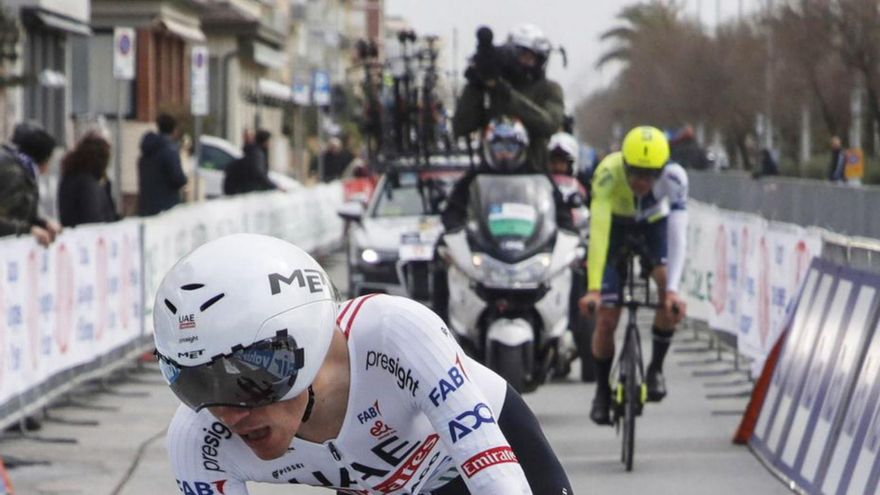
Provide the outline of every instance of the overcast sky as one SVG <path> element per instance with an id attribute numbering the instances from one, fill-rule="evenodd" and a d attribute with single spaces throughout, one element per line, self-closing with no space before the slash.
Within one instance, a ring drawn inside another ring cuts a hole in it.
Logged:
<path id="1" fill-rule="evenodd" d="M 446 39 L 448 67 L 452 69 L 453 29 L 458 29 L 458 66 L 460 71 L 476 47 L 475 33 L 477 26 L 488 24 L 496 34 L 496 42 L 504 38 L 511 27 L 524 22 L 531 22 L 543 29 L 553 43 L 564 45 L 568 54 L 568 68 L 563 70 L 560 57 L 556 55 L 552 58 L 548 69 L 550 77 L 561 83 L 565 91 L 567 106 L 572 107 L 579 99 L 595 89 L 608 84 L 614 75 L 614 68 L 596 69 L 595 63 L 599 56 L 609 46 L 600 43 L 598 38 L 601 33 L 616 25 L 615 15 L 625 6 L 639 2 L 632 0 L 545 0 L 541 1 L 531 0 L 385 0 L 386 14 L 405 17 L 420 35 L 435 34 Z M 741 4 L 744 15 L 757 9 L 767 0 L 681 0 L 690 16 L 699 17 L 710 29 L 716 24 L 716 7 L 722 22 L 736 18 Z"/>

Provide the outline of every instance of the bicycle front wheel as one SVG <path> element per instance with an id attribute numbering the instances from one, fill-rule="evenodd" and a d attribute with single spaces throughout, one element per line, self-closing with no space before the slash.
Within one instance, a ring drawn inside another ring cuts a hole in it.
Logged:
<path id="1" fill-rule="evenodd" d="M 635 357 L 631 348 L 625 364 L 624 397 L 624 403 L 622 459 L 628 472 L 632 470 L 634 457 L 635 423 L 637 413 L 638 403 L 640 399 Z"/>

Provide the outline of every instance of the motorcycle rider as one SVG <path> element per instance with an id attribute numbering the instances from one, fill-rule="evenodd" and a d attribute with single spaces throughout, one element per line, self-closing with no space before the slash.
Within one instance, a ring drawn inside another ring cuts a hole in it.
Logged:
<path id="1" fill-rule="evenodd" d="M 563 92 L 559 84 L 546 78 L 545 71 L 551 48 L 549 40 L 539 28 L 531 24 L 523 24 L 512 30 L 505 46 L 500 50 L 502 55 L 497 63 L 504 66 L 500 70 L 482 71 L 473 65 L 464 73 L 468 81 L 458 100 L 452 122 L 455 135 L 466 137 L 471 133 L 484 128 L 489 121 L 500 116 L 507 115 L 515 117 L 522 121 L 530 137 L 529 161 L 534 164 L 546 164 L 546 144 L 551 135 L 561 128 L 564 122 L 564 103 Z"/>
<path id="2" fill-rule="evenodd" d="M 470 186 L 476 176 L 483 174 L 514 174 L 547 173 L 532 162 L 528 153 L 530 138 L 523 124 L 515 119 L 505 117 L 491 121 L 485 130 L 482 145 L 482 161 L 480 166 L 468 172 L 457 181 L 447 201 L 442 216 L 445 232 L 453 231 L 464 226 L 467 216 Z M 569 208 L 558 189 L 554 187 L 554 197 L 556 205 L 556 221 L 559 228 L 574 230 Z"/>
<path id="3" fill-rule="evenodd" d="M 523 174 L 546 173 L 529 160 L 529 137 L 523 124 L 516 119 L 506 118 L 492 120 L 485 130 L 482 143 L 482 161 L 480 166 L 468 172 L 457 181 L 446 202 L 446 206 L 441 216 L 445 232 L 452 232 L 464 227 L 467 219 L 470 185 L 479 174 Z M 445 321 L 448 316 L 448 302 L 449 294 L 445 267 L 438 267 L 434 274 L 433 308 Z M 574 232 L 575 229 L 569 207 L 554 183 L 554 192 L 556 223 L 559 228 Z"/>

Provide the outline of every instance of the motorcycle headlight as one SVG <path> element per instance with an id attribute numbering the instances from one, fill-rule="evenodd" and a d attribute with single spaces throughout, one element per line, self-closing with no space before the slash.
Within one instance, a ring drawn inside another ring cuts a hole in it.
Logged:
<path id="1" fill-rule="evenodd" d="M 515 264 L 510 264 L 499 261 L 483 254 L 475 254 L 472 258 L 473 265 L 476 269 L 481 271 L 485 285 L 489 287 L 508 288 L 531 288 L 539 286 L 543 280 L 546 272 L 551 263 L 551 255 L 547 253 L 541 253 L 533 257 Z"/>

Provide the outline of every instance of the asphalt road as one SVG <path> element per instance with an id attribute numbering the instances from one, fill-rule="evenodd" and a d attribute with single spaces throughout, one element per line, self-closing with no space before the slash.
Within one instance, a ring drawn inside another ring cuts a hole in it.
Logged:
<path id="1" fill-rule="evenodd" d="M 576 493 L 653 494 L 788 494 L 786 487 L 763 468 L 747 448 L 733 445 L 730 440 L 744 408 L 751 385 L 734 370 L 728 354 L 719 362 L 715 351 L 708 349 L 705 335 L 696 340 L 694 331 L 683 329 L 675 340 L 666 368 L 670 395 L 661 404 L 649 404 L 637 424 L 635 468 L 628 474 L 620 462 L 620 438 L 611 427 L 598 427 L 589 422 L 588 409 L 594 386 L 578 382 L 578 362 L 569 379 L 553 382 L 526 396 L 568 474 Z M 164 430 L 178 402 L 164 384 L 155 365 L 146 363 L 140 370 L 116 375 L 107 388 L 91 387 L 73 394 L 73 404 L 48 410 L 51 416 L 37 436 L 73 439 L 78 443 L 57 443 L 10 437 L 0 438 L 0 457 L 25 463 L 9 471 L 17 494 L 122 494 L 141 495 L 178 492 L 164 449 Z M 330 491 L 299 486 L 254 484 L 250 488 L 252 495 L 322 494 Z M 345 284 L 345 268 L 341 254 L 322 260 L 337 284 Z M 96 426 L 73 425 L 58 421 L 95 420 Z"/>

